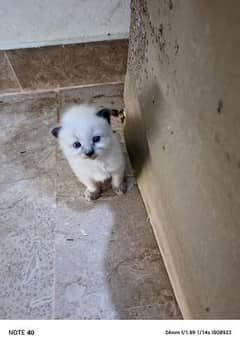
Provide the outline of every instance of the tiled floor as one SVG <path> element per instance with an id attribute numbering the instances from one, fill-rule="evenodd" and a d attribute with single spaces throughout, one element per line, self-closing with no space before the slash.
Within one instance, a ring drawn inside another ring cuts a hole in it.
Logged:
<path id="1" fill-rule="evenodd" d="M 0 191 L 1 196 L 0 211 L 0 319 L 141 319 L 170 319 L 181 318 L 170 283 L 129 164 L 128 173 L 129 190 L 127 194 L 119 197 L 108 191 L 95 203 L 87 203 L 82 196 L 83 188 L 72 173 L 57 147 L 54 137 L 50 135 L 50 130 L 57 122 L 57 117 L 67 105 L 78 102 L 89 101 L 99 106 L 122 108 L 122 84 L 47 92 L 0 96 L 0 124 L 1 128 L 0 143 L 1 156 Z M 122 127 L 116 120 L 114 127 L 120 132 Z"/>
<path id="2" fill-rule="evenodd" d="M 0 51 L 0 93 L 14 92 L 21 91 L 18 80 L 17 79 L 14 71 L 9 61 L 8 57 L 6 53 Z"/>
<path id="3" fill-rule="evenodd" d="M 126 70 L 126 65 L 128 44 L 128 40 L 117 40 L 113 41 L 108 41 L 76 44 L 72 45 L 25 49 L 11 50 L 4 52 L 0 52 L 0 93 L 14 92 L 19 91 L 27 91 L 43 89 L 43 90 L 73 86 L 123 81 Z"/>

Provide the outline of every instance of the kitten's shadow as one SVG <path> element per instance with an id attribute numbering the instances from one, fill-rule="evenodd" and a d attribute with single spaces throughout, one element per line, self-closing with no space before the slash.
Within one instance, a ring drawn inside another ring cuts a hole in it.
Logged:
<path id="1" fill-rule="evenodd" d="M 79 199 L 64 199 L 64 206 L 79 215 L 78 223 L 79 227 L 74 229 L 74 235 L 67 234 L 71 237 L 78 236 L 76 231 L 80 232 L 83 228 L 86 236 L 79 245 L 78 256 L 73 259 L 80 262 L 83 269 L 77 273 L 77 281 L 85 287 L 85 293 L 78 302 L 78 307 L 73 312 L 74 318 L 83 319 L 157 319 L 162 317 L 169 318 L 177 318 L 178 310 L 162 259 L 144 209 L 140 195 L 135 184 L 127 194 L 120 196 L 108 195 L 104 194 L 97 201 L 89 203 Z M 94 306 L 89 301 L 88 295 L 94 299 L 96 295 L 100 297 Z M 66 242 L 66 246 L 71 245 L 71 242 Z"/>

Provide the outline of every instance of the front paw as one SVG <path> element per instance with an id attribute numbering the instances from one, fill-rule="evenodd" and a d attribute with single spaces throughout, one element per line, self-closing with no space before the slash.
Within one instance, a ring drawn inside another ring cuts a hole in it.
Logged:
<path id="1" fill-rule="evenodd" d="M 127 183 L 124 181 L 119 187 L 115 188 L 113 188 L 113 190 L 117 195 L 121 195 L 126 193 L 127 191 Z"/>
<path id="2" fill-rule="evenodd" d="M 87 189 L 86 189 L 84 193 L 84 196 L 87 201 L 92 201 L 98 199 L 100 195 L 100 190 L 91 191 Z"/>

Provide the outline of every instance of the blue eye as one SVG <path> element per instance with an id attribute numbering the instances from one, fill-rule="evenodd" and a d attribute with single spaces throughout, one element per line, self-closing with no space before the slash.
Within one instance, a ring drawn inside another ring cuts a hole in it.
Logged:
<path id="1" fill-rule="evenodd" d="M 96 143 L 100 141 L 101 137 L 99 136 L 94 136 L 92 139 L 94 144 L 95 143 Z"/>
<path id="2" fill-rule="evenodd" d="M 76 148 L 76 149 L 81 147 L 81 143 L 77 141 L 73 143 L 73 147 Z"/>

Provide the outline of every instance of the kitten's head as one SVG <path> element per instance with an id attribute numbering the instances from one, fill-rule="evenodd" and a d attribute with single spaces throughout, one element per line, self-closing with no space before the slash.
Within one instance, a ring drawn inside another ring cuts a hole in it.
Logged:
<path id="1" fill-rule="evenodd" d="M 89 159 L 101 158 L 111 148 L 112 138 L 112 130 L 110 124 L 110 110 L 105 108 L 99 111 L 94 107 L 87 105 L 80 105 L 73 107 L 64 113 L 60 123 L 60 127 L 57 127 L 52 130 L 53 135 L 58 138 L 60 146 L 64 153 L 68 157 L 78 157 Z"/>

